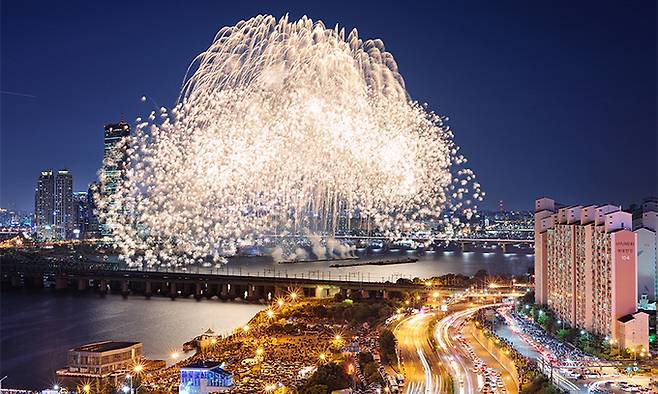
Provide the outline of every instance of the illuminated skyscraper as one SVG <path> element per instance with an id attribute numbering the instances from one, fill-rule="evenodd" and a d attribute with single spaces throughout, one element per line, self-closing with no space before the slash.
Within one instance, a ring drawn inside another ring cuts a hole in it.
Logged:
<path id="1" fill-rule="evenodd" d="M 35 213 L 34 224 L 38 240 L 48 240 L 53 237 L 54 213 L 54 204 L 55 178 L 52 170 L 46 170 L 41 172 L 40 176 L 38 177 L 37 184 L 35 191 Z"/>
<path id="2" fill-rule="evenodd" d="M 95 195 L 99 190 L 99 184 L 97 182 L 90 184 L 87 194 L 87 200 L 86 204 L 87 212 L 87 220 L 85 232 L 85 238 L 90 239 L 98 239 L 100 236 L 100 227 L 98 217 L 95 211 L 96 209 Z"/>
<path id="3" fill-rule="evenodd" d="M 123 175 L 123 169 L 119 166 L 107 164 L 107 160 L 113 155 L 117 154 L 121 156 L 125 157 L 125 152 L 117 152 L 118 145 L 122 140 L 130 135 L 130 127 L 127 123 L 122 121 L 116 124 L 109 124 L 105 126 L 104 137 L 104 156 L 103 173 L 106 180 L 104 192 L 111 194 L 116 190 L 117 184 Z"/>
<path id="4" fill-rule="evenodd" d="M 109 163 L 121 163 L 127 156 L 120 143 L 125 138 L 130 136 L 130 127 L 126 122 L 122 121 L 118 123 L 106 125 L 104 129 L 104 161 L 102 170 L 104 179 L 101 193 L 106 196 L 111 196 L 116 190 L 118 184 L 125 174 L 123 166 Z M 102 238 L 107 238 L 111 236 L 111 232 L 105 223 L 100 223 L 100 234 Z M 116 159 L 118 154 L 119 161 Z"/>
<path id="5" fill-rule="evenodd" d="M 56 236 L 59 239 L 69 239 L 72 235 L 73 230 L 75 226 L 75 221 L 73 199 L 73 181 L 72 176 L 68 170 L 63 169 L 58 171 L 55 181 L 54 208 L 54 221 Z"/>
<path id="6" fill-rule="evenodd" d="M 74 224 L 72 235 L 72 239 L 82 239 L 86 237 L 86 232 L 88 225 L 88 197 L 86 191 L 79 192 L 74 192 L 73 195 Z"/>

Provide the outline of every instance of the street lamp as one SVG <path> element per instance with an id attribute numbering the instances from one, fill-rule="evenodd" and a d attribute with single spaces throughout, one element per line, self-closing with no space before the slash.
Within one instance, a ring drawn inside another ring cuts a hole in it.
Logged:
<path id="1" fill-rule="evenodd" d="M 131 374 L 126 374 L 125 378 L 129 380 L 129 390 L 130 394 L 133 394 L 133 379 Z M 125 384 L 124 387 L 126 387 Z"/>
<path id="2" fill-rule="evenodd" d="M 4 377 L 0 378 L 0 392 L 2 388 L 2 381 L 6 379 L 9 376 L 5 375 Z"/>

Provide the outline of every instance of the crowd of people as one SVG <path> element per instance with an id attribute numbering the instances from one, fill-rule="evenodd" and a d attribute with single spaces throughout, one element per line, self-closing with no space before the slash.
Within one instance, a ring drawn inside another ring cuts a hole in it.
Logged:
<path id="1" fill-rule="evenodd" d="M 357 352 L 361 351 L 376 352 L 377 344 L 377 336 L 368 323 L 350 324 L 341 324 L 327 317 L 326 311 L 318 306 L 317 302 L 289 302 L 284 305 L 273 304 L 271 308 L 257 314 L 248 324 L 225 337 L 217 336 L 212 345 L 197 349 L 196 354 L 167 368 L 149 374 L 143 378 L 143 385 L 146 389 L 154 391 L 167 391 L 178 386 L 181 367 L 199 361 L 216 361 L 224 363 L 225 369 L 233 373 L 234 385 L 228 393 L 242 393 L 261 392 L 281 387 L 293 388 L 301 386 L 318 366 L 339 358 L 345 352 Z"/>

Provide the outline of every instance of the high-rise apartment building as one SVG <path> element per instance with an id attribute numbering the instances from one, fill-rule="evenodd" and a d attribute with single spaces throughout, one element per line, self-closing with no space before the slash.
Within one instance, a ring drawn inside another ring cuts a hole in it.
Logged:
<path id="1" fill-rule="evenodd" d="M 613 205 L 598 205 L 557 207 L 553 199 L 541 198 L 535 204 L 535 301 L 539 304 L 545 304 L 563 321 L 570 326 L 580 328 L 619 343 L 622 348 L 639 347 L 648 348 L 648 316 L 643 312 L 637 312 L 637 244 L 636 235 L 632 230 L 632 215 Z"/>
<path id="2" fill-rule="evenodd" d="M 108 161 L 114 155 L 119 155 L 119 160 L 114 162 L 121 162 L 125 157 L 125 151 L 118 151 L 117 148 L 121 141 L 130 135 L 130 126 L 125 122 L 118 122 L 120 123 L 106 125 L 104 129 L 104 162 L 102 171 L 105 178 L 105 192 L 110 194 L 115 191 L 118 183 L 123 176 L 123 170 L 122 166 L 118 165 L 109 164 Z"/>
<path id="3" fill-rule="evenodd" d="M 54 205 L 55 183 L 55 178 L 52 170 L 45 170 L 39 175 L 35 192 L 35 197 L 34 226 L 39 240 L 51 240 L 54 236 L 53 232 L 54 220 Z"/>
<path id="4" fill-rule="evenodd" d="M 63 169 L 58 171 L 55 181 L 54 208 L 54 222 L 56 235 L 58 239 L 70 239 L 75 226 L 75 222 L 73 198 L 73 180 L 72 176 L 68 170 Z"/>
<path id="5" fill-rule="evenodd" d="M 70 239 L 76 226 L 76 219 L 73 195 L 73 180 L 72 176 L 68 170 L 63 169 L 55 173 L 51 170 L 42 171 L 37 181 L 37 186 L 35 192 L 35 202 L 34 225 L 38 240 L 42 241 L 61 240 Z"/>
<path id="6" fill-rule="evenodd" d="M 73 192 L 73 201 L 74 221 L 74 225 L 72 237 L 74 239 L 82 239 L 86 237 L 86 232 L 88 225 L 88 197 L 86 191 Z"/>
<path id="7" fill-rule="evenodd" d="M 125 174 L 125 170 L 122 164 L 126 158 L 126 152 L 121 147 L 120 143 L 130 135 L 130 126 L 124 121 L 118 123 L 106 125 L 104 129 L 104 161 L 102 170 L 103 178 L 101 194 L 109 198 L 110 204 L 112 204 L 111 196 L 115 193 L 117 186 Z M 100 236 L 106 239 L 111 237 L 111 231 L 105 223 L 100 223 Z"/>
<path id="8" fill-rule="evenodd" d="M 87 200 L 86 204 L 87 210 L 87 225 L 85 231 L 85 238 L 90 239 L 96 239 L 100 238 L 100 226 L 98 218 L 96 211 L 97 207 L 96 206 L 95 196 L 99 191 L 99 183 L 95 182 L 89 186 L 87 193 Z"/>
<path id="9" fill-rule="evenodd" d="M 637 237 L 638 284 L 638 291 L 640 299 L 647 303 L 658 301 L 658 210 L 655 206 L 647 205 L 643 205 L 643 211 L 641 215 L 641 219 L 640 226 L 634 231 Z"/>

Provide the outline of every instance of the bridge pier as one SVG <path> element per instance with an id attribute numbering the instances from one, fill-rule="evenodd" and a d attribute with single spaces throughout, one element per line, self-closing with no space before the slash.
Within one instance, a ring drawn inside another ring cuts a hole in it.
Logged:
<path id="1" fill-rule="evenodd" d="M 20 287 L 21 285 L 21 277 L 18 275 L 12 275 L 11 278 L 11 287 L 16 288 Z"/>
<path id="2" fill-rule="evenodd" d="M 229 294 L 229 284 L 225 283 L 222 283 L 220 286 L 220 295 L 219 293 L 220 298 L 224 299 L 228 298 Z"/>
<path id="3" fill-rule="evenodd" d="M 230 282 L 227 286 L 228 295 L 230 299 L 234 299 L 237 295 L 237 285 L 231 285 Z"/>
<path id="4" fill-rule="evenodd" d="M 145 281 L 144 291 L 144 295 L 146 298 L 150 298 L 152 295 L 152 285 L 151 281 L 147 280 L 148 281 Z"/>
<path id="5" fill-rule="evenodd" d="M 55 289 L 58 290 L 66 290 L 68 286 L 68 282 L 67 278 L 57 277 L 55 280 Z"/>
<path id="6" fill-rule="evenodd" d="M 83 278 L 79 278 L 77 282 L 77 287 L 78 291 L 83 291 L 87 290 L 88 286 L 88 280 Z"/>
<path id="7" fill-rule="evenodd" d="M 178 294 L 177 291 L 177 287 L 175 282 L 170 282 L 169 295 L 172 299 L 175 299 Z"/>
<path id="8" fill-rule="evenodd" d="M 261 286 L 252 285 L 248 285 L 248 289 L 247 290 L 248 294 L 247 299 L 253 301 L 260 300 L 258 299 L 262 298 L 264 288 Z"/>
<path id="9" fill-rule="evenodd" d="M 279 298 L 285 296 L 285 292 L 283 288 L 279 286 L 274 286 L 274 296 L 275 298 Z"/>
<path id="10" fill-rule="evenodd" d="M 121 292 L 122 296 L 127 297 L 130 293 L 129 284 L 128 280 L 123 280 L 121 283 Z"/>
<path id="11" fill-rule="evenodd" d="M 203 295 L 205 295 L 206 299 L 210 299 L 215 295 L 219 295 L 219 292 L 217 288 L 219 286 L 208 283 L 206 283 L 206 287 L 205 291 Z"/>
<path id="12" fill-rule="evenodd" d="M 195 292 L 194 297 L 196 300 L 200 300 L 203 294 L 202 288 L 202 284 L 200 283 L 196 283 L 195 286 Z"/>
<path id="13" fill-rule="evenodd" d="M 104 296 L 107 292 L 108 288 L 108 284 L 107 280 L 103 279 L 101 280 L 100 281 L 99 290 L 101 295 Z"/>

